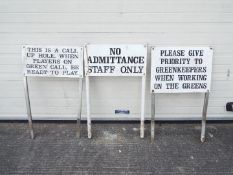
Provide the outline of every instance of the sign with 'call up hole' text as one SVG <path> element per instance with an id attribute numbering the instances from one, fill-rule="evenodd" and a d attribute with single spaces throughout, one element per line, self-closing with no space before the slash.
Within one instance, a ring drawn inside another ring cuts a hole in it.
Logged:
<path id="1" fill-rule="evenodd" d="M 27 76 L 51 77 L 63 77 L 78 78 L 82 78 L 83 76 L 83 47 L 65 46 L 45 46 L 29 45 L 25 45 L 22 49 L 23 53 L 24 71 L 24 75 Z"/>

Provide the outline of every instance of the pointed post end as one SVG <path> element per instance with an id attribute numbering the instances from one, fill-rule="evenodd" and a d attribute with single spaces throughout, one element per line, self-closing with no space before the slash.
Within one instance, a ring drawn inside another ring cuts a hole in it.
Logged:
<path id="1" fill-rule="evenodd" d="M 142 138 L 143 140 L 144 136 L 144 132 L 142 130 L 140 133 L 140 138 Z"/>
<path id="2" fill-rule="evenodd" d="M 34 139 L 34 132 L 32 131 L 30 131 L 31 139 Z"/>
<path id="3" fill-rule="evenodd" d="M 151 144 L 154 144 L 154 138 L 151 138 Z"/>
<path id="4" fill-rule="evenodd" d="M 91 133 L 88 133 L 88 138 L 91 139 L 92 137 Z"/>
<path id="5" fill-rule="evenodd" d="M 201 142 L 204 143 L 205 141 L 205 137 L 203 135 L 201 138 Z"/>
<path id="6" fill-rule="evenodd" d="M 80 136 L 80 132 L 77 132 L 76 135 L 76 136 L 79 140 Z"/>

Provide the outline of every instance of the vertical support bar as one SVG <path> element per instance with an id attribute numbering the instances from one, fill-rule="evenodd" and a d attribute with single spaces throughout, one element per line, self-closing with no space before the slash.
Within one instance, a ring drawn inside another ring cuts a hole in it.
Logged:
<path id="1" fill-rule="evenodd" d="M 31 108 L 29 95 L 28 84 L 27 78 L 28 77 L 24 76 L 24 84 L 25 98 L 26 102 L 27 112 L 29 127 L 30 131 L 31 139 L 34 139 L 34 135 L 32 123 L 32 119 Z"/>
<path id="2" fill-rule="evenodd" d="M 83 80 L 81 77 L 79 80 L 79 100 L 80 98 L 79 102 L 78 107 L 79 112 L 78 110 L 77 123 L 77 132 L 76 134 L 77 138 L 80 138 L 81 132 L 81 122 L 82 108 L 82 98 L 83 84 Z"/>
<path id="3" fill-rule="evenodd" d="M 145 116 L 144 118 L 145 112 L 145 90 L 146 86 L 145 88 L 146 84 L 145 86 L 146 82 L 146 76 L 145 74 L 142 78 L 141 97 L 141 116 L 140 131 L 140 137 L 143 138 L 144 138 L 144 122 Z"/>
<path id="4" fill-rule="evenodd" d="M 151 143 L 154 143 L 154 139 L 155 129 L 155 95 L 152 91 L 151 98 Z"/>
<path id="5" fill-rule="evenodd" d="M 209 96 L 209 89 L 205 94 L 204 98 L 204 102 L 202 114 L 202 121 L 201 136 L 201 142 L 204 142 L 205 140 L 205 135 L 206 121 L 207 111 Z"/>
<path id="6" fill-rule="evenodd" d="M 85 72 L 86 78 L 85 76 L 86 96 L 86 110 L 87 126 L 88 138 L 91 138 L 92 137 L 91 128 L 91 123 L 90 108 L 90 91 L 89 93 L 90 89 L 89 91 L 90 86 L 89 85 L 89 80 L 88 69 L 89 71 L 88 58 L 87 60 L 88 56 L 88 51 L 87 44 L 85 44 L 84 58 L 85 64 Z"/>
<path id="7" fill-rule="evenodd" d="M 86 79 L 86 102 L 87 114 L 86 112 L 87 118 L 87 126 L 88 138 L 91 138 L 92 137 L 91 128 L 91 123 L 90 108 L 90 102 L 89 87 L 89 77 L 87 74 L 85 81 Z"/>

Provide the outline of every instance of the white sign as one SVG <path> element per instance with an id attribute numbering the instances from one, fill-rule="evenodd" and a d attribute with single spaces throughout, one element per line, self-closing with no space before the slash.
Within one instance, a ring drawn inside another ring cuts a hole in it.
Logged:
<path id="1" fill-rule="evenodd" d="M 91 45 L 87 45 L 87 54 L 86 58 L 85 71 L 88 77 L 89 76 L 144 76 L 146 73 L 147 50 L 147 45 L 97 45 L 89 44 Z"/>
<path id="2" fill-rule="evenodd" d="M 213 50 L 208 47 L 156 47 L 152 48 L 151 55 L 151 93 L 174 93 L 203 92 L 207 92 L 207 90 L 210 90 L 211 81 L 212 63 Z"/>
<path id="3" fill-rule="evenodd" d="M 83 76 L 83 48 L 81 47 L 59 46 L 43 46 L 29 45 L 25 45 L 27 46 L 23 46 L 23 51 L 24 71 L 24 75 L 27 76 L 53 77 L 63 77 L 78 78 L 82 78 Z"/>

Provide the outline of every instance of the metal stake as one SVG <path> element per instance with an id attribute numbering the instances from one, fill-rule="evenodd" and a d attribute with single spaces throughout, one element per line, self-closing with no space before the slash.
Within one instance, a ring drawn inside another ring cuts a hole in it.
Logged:
<path id="1" fill-rule="evenodd" d="M 155 95 L 153 92 L 151 95 L 151 143 L 154 143 L 154 139 L 155 125 Z"/>
<path id="2" fill-rule="evenodd" d="M 201 136 L 201 142 L 204 142 L 205 140 L 205 135 L 206 121 L 207 111 L 209 96 L 209 89 L 205 94 L 204 98 L 204 102 L 202 114 L 202 121 Z"/>
<path id="3" fill-rule="evenodd" d="M 34 135 L 32 123 L 32 119 L 31 108 L 29 95 L 28 84 L 27 78 L 28 77 L 24 76 L 24 84 L 25 98 L 26 102 L 27 112 L 29 127 L 30 131 L 31 139 L 34 139 Z"/>
<path id="4" fill-rule="evenodd" d="M 81 132 L 81 122 L 82 108 L 82 98 L 83 84 L 83 80 L 81 77 L 79 80 L 79 98 L 80 100 L 78 106 L 78 108 L 79 112 L 78 110 L 77 123 L 77 132 L 76 134 L 77 138 L 80 138 Z"/>
<path id="5" fill-rule="evenodd" d="M 90 102 L 89 87 L 89 76 L 86 76 L 86 101 L 87 115 L 86 113 L 87 117 L 87 126 L 88 138 L 91 138 L 92 137 L 91 128 L 91 123 L 90 108 Z"/>
<path id="6" fill-rule="evenodd" d="M 141 116 L 140 131 L 140 137 L 143 138 L 144 138 L 144 120 L 145 116 L 144 118 L 145 112 L 145 88 L 146 80 L 146 76 L 145 74 L 142 78 L 141 97 Z"/>
<path id="7" fill-rule="evenodd" d="M 88 138 L 91 138 L 92 137 L 91 128 L 91 123 L 90 108 L 90 94 L 89 90 L 90 92 L 89 88 L 90 90 L 89 83 L 89 77 L 88 72 L 89 71 L 85 72 L 86 78 L 85 76 L 86 95 L 86 110 L 87 126 Z M 85 44 L 84 58 L 85 64 L 85 69 L 87 66 L 87 71 L 89 66 L 88 63 L 88 56 L 87 45 L 89 44 Z"/>

